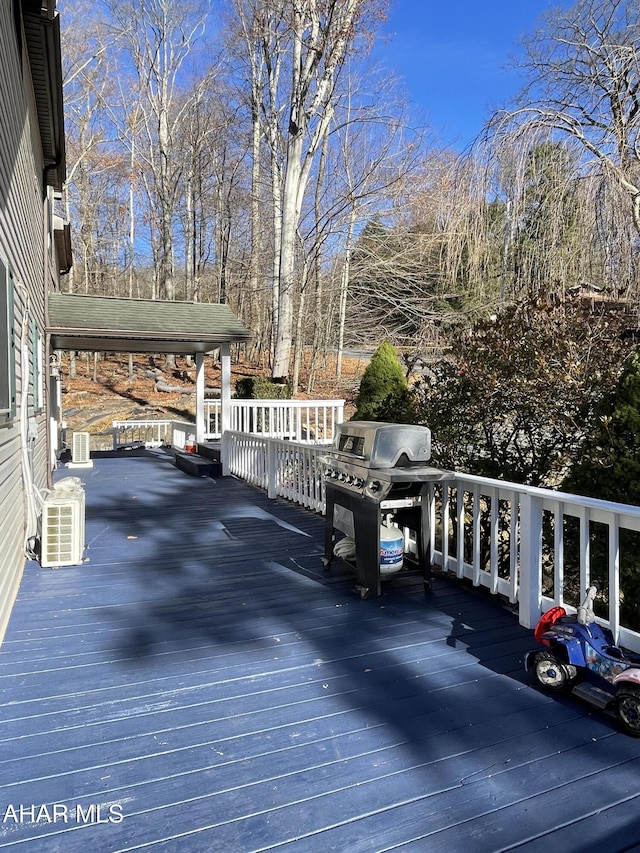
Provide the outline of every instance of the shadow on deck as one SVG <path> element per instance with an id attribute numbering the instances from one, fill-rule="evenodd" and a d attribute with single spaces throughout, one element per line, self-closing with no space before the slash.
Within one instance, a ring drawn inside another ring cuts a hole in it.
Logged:
<path id="1" fill-rule="evenodd" d="M 87 563 L 54 571 L 29 562 L 0 656 L 0 683 L 2 690 L 0 848 L 33 851 L 258 851 L 472 851 L 631 850 L 640 839 L 638 777 L 640 743 L 616 732 L 613 721 L 575 702 L 546 696 L 529 685 L 521 660 L 533 641 L 511 612 L 481 593 L 436 575 L 433 591 L 425 597 L 421 579 L 407 577 L 388 584 L 380 598 L 360 601 L 350 576 L 322 570 L 323 520 L 306 510 L 275 500 L 235 479 L 192 478 L 177 470 L 163 451 L 97 457 L 93 468 L 80 472 L 87 492 Z"/>

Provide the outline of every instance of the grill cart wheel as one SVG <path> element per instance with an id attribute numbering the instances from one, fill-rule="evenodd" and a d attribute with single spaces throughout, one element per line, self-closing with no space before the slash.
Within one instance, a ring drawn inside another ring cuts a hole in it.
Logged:
<path id="1" fill-rule="evenodd" d="M 573 685 L 576 680 L 577 674 L 575 667 L 564 663 L 553 653 L 545 651 L 541 651 L 535 656 L 533 669 L 535 677 L 539 684 L 545 689 L 549 691 L 558 693 L 568 691 Z"/>
<path id="2" fill-rule="evenodd" d="M 640 691 L 630 688 L 624 688 L 619 690 L 616 699 L 615 708 L 617 717 L 624 731 L 628 734 L 634 737 L 640 737 Z"/>

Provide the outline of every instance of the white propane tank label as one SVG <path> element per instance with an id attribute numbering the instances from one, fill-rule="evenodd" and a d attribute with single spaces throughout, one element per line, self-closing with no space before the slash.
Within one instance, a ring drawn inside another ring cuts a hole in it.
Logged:
<path id="1" fill-rule="evenodd" d="M 380 525 L 380 570 L 383 575 L 399 571 L 403 566 L 404 540 L 403 532 L 399 528 L 392 526 Z"/>

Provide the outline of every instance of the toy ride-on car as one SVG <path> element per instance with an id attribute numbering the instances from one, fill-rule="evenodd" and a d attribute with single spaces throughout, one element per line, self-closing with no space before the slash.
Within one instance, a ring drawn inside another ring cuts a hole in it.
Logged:
<path id="1" fill-rule="evenodd" d="M 545 649 L 528 652 L 525 658 L 525 670 L 532 672 L 539 685 L 550 692 L 569 692 L 601 709 L 614 712 L 622 729 L 631 736 L 640 737 L 640 656 L 615 645 L 613 635 L 609 629 L 596 623 L 592 605 L 598 589 L 592 585 L 575 615 L 567 615 L 563 607 L 554 607 L 542 615 L 534 631 L 534 637 Z"/>

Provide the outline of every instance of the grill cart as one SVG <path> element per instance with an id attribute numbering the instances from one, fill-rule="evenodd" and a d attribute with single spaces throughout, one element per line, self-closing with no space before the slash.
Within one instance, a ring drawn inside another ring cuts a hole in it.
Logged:
<path id="1" fill-rule="evenodd" d="M 336 530 L 348 537 L 351 545 L 351 561 L 356 574 L 361 597 L 381 594 L 381 580 L 403 570 L 406 558 L 411 559 L 406 549 L 408 535 L 416 543 L 412 552 L 418 570 L 422 573 L 425 589 L 431 588 L 431 538 L 428 494 L 430 483 L 447 478 L 448 472 L 428 466 L 431 453 L 431 434 L 429 429 L 421 426 L 362 421 L 351 421 L 338 425 L 333 444 L 324 457 L 326 512 L 325 545 L 323 563 L 329 568 L 335 553 L 347 557 L 349 549 L 336 544 Z M 402 539 L 397 553 L 393 540 Z"/>

